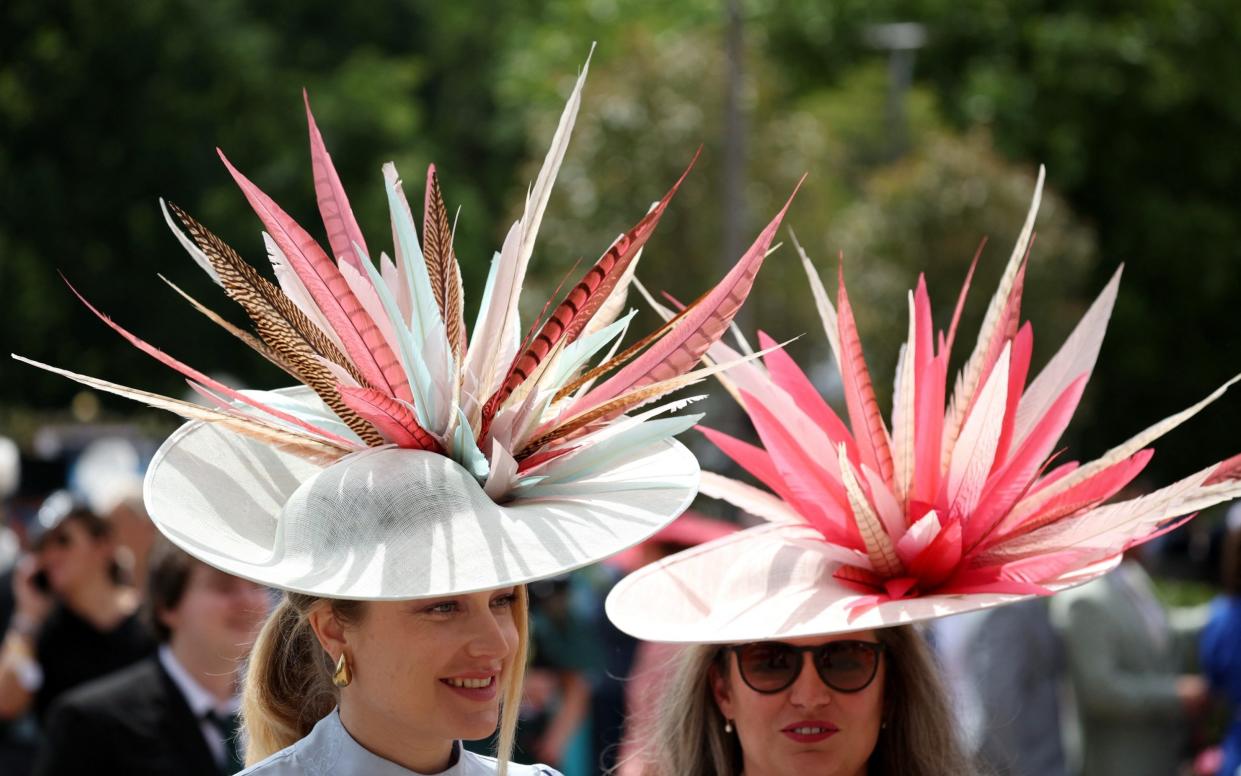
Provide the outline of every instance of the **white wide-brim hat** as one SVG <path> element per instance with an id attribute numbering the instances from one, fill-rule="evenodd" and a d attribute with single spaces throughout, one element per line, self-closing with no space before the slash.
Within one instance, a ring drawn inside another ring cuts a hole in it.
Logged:
<path id="1" fill-rule="evenodd" d="M 641 640 L 677 643 L 738 643 L 832 635 L 908 624 L 1015 602 L 1034 595 L 990 594 L 933 595 L 886 601 L 870 607 L 855 607 L 865 597 L 832 577 L 841 562 L 840 548 L 827 543 L 809 526 L 786 523 L 767 523 L 685 550 L 634 572 L 619 582 L 606 599 L 606 615 L 619 629 Z M 1080 585 L 1113 569 L 1121 558 L 1117 557 L 1065 575 L 1045 587 L 1054 592 Z"/>
<path id="2" fill-rule="evenodd" d="M 394 600 L 439 596 L 506 587 L 571 571 L 638 543 L 668 524 L 687 507 L 697 492 L 699 469 L 695 457 L 681 444 L 668 438 L 635 450 L 600 473 L 560 487 L 556 495 L 496 505 L 473 476 L 453 460 L 431 452 L 384 446 L 353 454 L 325 467 L 198 421 L 181 426 L 158 450 L 145 477 L 145 501 L 154 523 L 175 545 L 222 571 L 284 590 L 343 599 Z"/>

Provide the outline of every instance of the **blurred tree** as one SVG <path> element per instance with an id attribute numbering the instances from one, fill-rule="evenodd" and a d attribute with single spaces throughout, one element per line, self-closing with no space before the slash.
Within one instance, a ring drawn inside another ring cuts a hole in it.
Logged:
<path id="1" fill-rule="evenodd" d="M 1079 428 L 1087 453 L 1099 453 L 1106 444 L 1200 398 L 1236 371 L 1241 345 L 1236 336 L 1236 302 L 1241 285 L 1241 222 L 1236 217 L 1236 203 L 1241 197 L 1241 149 L 1235 141 L 1241 127 L 1241 15 L 1231 0 L 1137 0 L 1125 3 L 1067 4 L 1050 0 L 968 0 L 849 0 L 828 4 L 805 0 L 762 4 L 770 31 L 768 52 L 795 91 L 808 92 L 848 77 L 864 53 L 863 28 L 873 22 L 912 20 L 926 24 L 932 37 L 918 59 L 919 82 L 933 89 L 950 122 L 960 128 L 987 127 L 1005 157 L 1047 162 L 1050 181 L 1096 230 L 1102 258 L 1088 285 L 1098 289 L 1118 264 L 1125 262 L 1125 279 L 1091 392 L 1107 396 Z M 1181 475 L 1201 462 L 1237 452 L 1241 402 L 1233 395 L 1209 410 L 1209 418 L 1163 441 L 1152 467 Z M 1049 254 L 1037 245 L 1030 275 L 1037 279 Z"/>

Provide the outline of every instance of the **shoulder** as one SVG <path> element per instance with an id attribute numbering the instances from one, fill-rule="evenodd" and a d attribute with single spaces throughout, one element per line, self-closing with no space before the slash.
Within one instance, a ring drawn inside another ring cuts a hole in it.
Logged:
<path id="1" fill-rule="evenodd" d="M 498 765 L 495 758 L 463 750 L 462 771 L 462 776 L 483 776 L 496 773 Z M 562 776 L 560 772 L 548 766 L 540 764 L 528 765 L 510 762 L 508 766 L 508 776 Z"/>
<path id="2" fill-rule="evenodd" d="M 161 692 L 163 687 L 161 672 L 155 658 L 149 658 L 73 689 L 58 700 L 54 709 L 69 710 L 78 714 L 98 715 L 113 711 L 124 714 L 126 709 L 132 710 L 132 704 L 140 703 Z"/>
<path id="3" fill-rule="evenodd" d="M 298 745 L 294 744 L 239 772 L 236 776 L 302 776 L 307 773 L 296 756 Z"/>

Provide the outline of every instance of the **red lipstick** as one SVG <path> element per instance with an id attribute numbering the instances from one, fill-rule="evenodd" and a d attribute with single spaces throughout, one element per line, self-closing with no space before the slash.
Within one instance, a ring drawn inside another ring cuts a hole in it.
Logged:
<path id="1" fill-rule="evenodd" d="M 812 744 L 826 740 L 839 731 L 839 727 L 829 722 L 821 720 L 804 720 L 790 724 L 780 731 L 791 740 L 797 743 L 806 744 Z"/>

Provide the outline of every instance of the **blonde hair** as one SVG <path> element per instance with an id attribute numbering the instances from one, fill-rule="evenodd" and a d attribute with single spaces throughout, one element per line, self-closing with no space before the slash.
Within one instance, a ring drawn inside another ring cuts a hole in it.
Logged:
<path id="1" fill-rule="evenodd" d="M 941 776 L 948 773 L 965 775 L 976 773 L 957 736 L 952 711 L 934 659 L 924 640 L 911 625 L 875 630 L 877 640 L 885 645 L 884 726 L 868 763 L 867 776 Z M 678 657 L 673 675 L 661 694 L 653 735 L 641 756 L 646 776 L 739 776 L 743 768 L 742 750 L 737 735 L 723 731 L 726 722 L 715 701 L 710 680 L 711 668 L 724 672 L 729 658 L 719 645 L 698 645 L 686 648 Z"/>
<path id="2" fill-rule="evenodd" d="M 304 738 L 318 721 L 326 717 L 339 702 L 339 691 L 332 681 L 334 666 L 315 635 L 306 615 L 321 601 L 326 601 L 338 619 L 347 623 L 356 623 L 364 617 L 366 602 L 323 598 L 287 592 L 261 630 L 250 656 L 244 682 L 241 707 L 246 765 L 252 765 Z M 518 637 L 517 651 L 512 657 L 502 693 L 497 756 L 499 776 L 505 776 L 514 742 L 528 649 L 528 600 L 526 587 L 518 585 L 513 611 Z"/>

